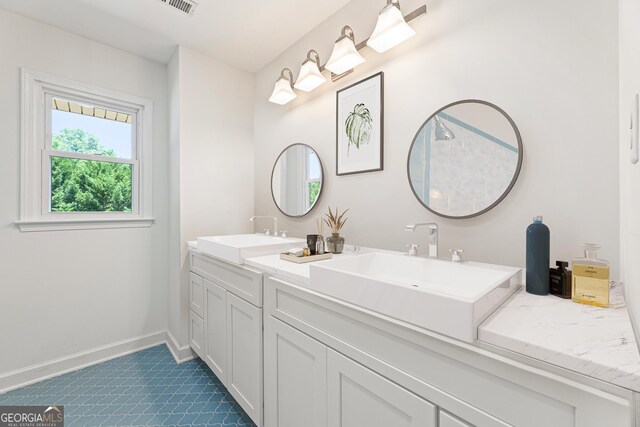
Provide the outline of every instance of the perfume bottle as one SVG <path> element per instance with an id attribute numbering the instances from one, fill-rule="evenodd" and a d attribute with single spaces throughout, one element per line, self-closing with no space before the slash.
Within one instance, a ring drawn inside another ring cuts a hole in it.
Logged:
<path id="1" fill-rule="evenodd" d="M 571 299 L 572 295 L 571 288 L 571 283 L 572 271 L 567 269 L 569 263 L 565 261 L 556 261 L 557 269 L 550 269 L 550 293 L 564 299 Z"/>
<path id="2" fill-rule="evenodd" d="M 575 259 L 572 264 L 572 299 L 574 302 L 601 307 L 609 307 L 609 283 L 610 267 L 608 261 L 597 258 L 597 252 L 601 247 L 596 244 L 584 244 L 584 258 Z"/>

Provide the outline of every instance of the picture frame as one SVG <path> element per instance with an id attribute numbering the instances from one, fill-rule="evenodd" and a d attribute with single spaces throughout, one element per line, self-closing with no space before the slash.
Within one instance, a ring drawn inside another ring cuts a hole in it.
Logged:
<path id="1" fill-rule="evenodd" d="M 336 175 L 340 176 L 377 171 L 382 171 L 384 162 L 384 72 L 379 72 L 340 90 L 336 94 Z"/>

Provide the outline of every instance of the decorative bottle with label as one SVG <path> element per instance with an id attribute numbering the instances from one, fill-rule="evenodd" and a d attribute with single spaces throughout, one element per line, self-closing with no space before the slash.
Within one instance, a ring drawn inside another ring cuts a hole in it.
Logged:
<path id="1" fill-rule="evenodd" d="M 572 264 L 572 299 L 574 302 L 601 307 L 609 307 L 609 283 L 610 267 L 608 261 L 597 258 L 597 252 L 601 247 L 596 244 L 584 244 L 584 258 L 575 259 Z"/>
<path id="2" fill-rule="evenodd" d="M 550 269 L 550 293 L 564 299 L 571 299 L 572 295 L 571 288 L 572 290 L 571 281 L 572 274 L 571 270 L 567 270 L 569 263 L 565 261 L 556 261 L 557 269 Z"/>

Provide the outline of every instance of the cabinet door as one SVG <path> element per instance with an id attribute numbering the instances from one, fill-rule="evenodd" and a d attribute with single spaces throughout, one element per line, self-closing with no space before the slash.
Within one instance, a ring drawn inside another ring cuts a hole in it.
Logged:
<path id="1" fill-rule="evenodd" d="M 227 381 L 226 377 L 227 369 L 227 319 L 226 315 L 227 305 L 226 300 L 227 292 L 221 287 L 208 280 L 204 280 L 204 311 L 205 335 L 204 360 L 221 382 L 226 385 Z"/>
<path id="2" fill-rule="evenodd" d="M 435 427 L 437 423 L 437 413 L 434 405 L 348 358 L 328 348 L 327 363 L 328 393 L 328 425 L 338 427 L 359 427 L 363 426 L 372 427 Z"/>
<path id="3" fill-rule="evenodd" d="M 233 396 L 257 425 L 261 427 L 263 410 L 262 399 L 263 376 L 262 361 L 262 310 L 230 293 L 227 293 L 227 388 Z"/>
<path id="4" fill-rule="evenodd" d="M 189 303 L 190 309 L 200 317 L 204 317 L 203 310 L 204 283 L 204 279 L 200 276 L 191 272 L 189 274 Z"/>
<path id="5" fill-rule="evenodd" d="M 189 325 L 189 332 L 190 346 L 198 356 L 203 357 L 204 339 L 204 323 L 202 318 L 192 311 L 190 309 L 189 314 L 190 318 Z"/>
<path id="6" fill-rule="evenodd" d="M 439 410 L 439 427 L 473 427 L 473 426 L 446 412 L 447 411 Z"/>
<path id="7" fill-rule="evenodd" d="M 326 363 L 327 347 L 319 342 L 272 317 L 268 317 L 265 321 L 264 341 L 265 349 L 264 355 L 265 401 L 265 427 L 326 427 L 326 405 L 327 393 Z"/>

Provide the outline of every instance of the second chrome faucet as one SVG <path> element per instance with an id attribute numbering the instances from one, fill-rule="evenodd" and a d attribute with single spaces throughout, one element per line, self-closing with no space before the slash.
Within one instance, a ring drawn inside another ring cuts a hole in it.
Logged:
<path id="1" fill-rule="evenodd" d="M 429 258 L 438 258 L 438 225 L 435 223 L 418 223 L 416 224 L 412 224 L 406 225 L 405 230 L 410 231 L 415 231 L 416 228 L 423 226 L 428 227 L 429 231 L 429 246 Z"/>
<path id="2" fill-rule="evenodd" d="M 249 219 L 250 222 L 254 222 L 256 218 L 268 218 L 273 220 L 273 235 L 276 236 L 278 235 L 278 222 L 277 217 L 263 216 L 254 216 Z M 271 230 L 269 229 L 265 229 L 265 235 L 269 236 L 270 234 L 271 236 Z M 254 232 L 255 230 L 255 225 L 254 227 Z"/>

